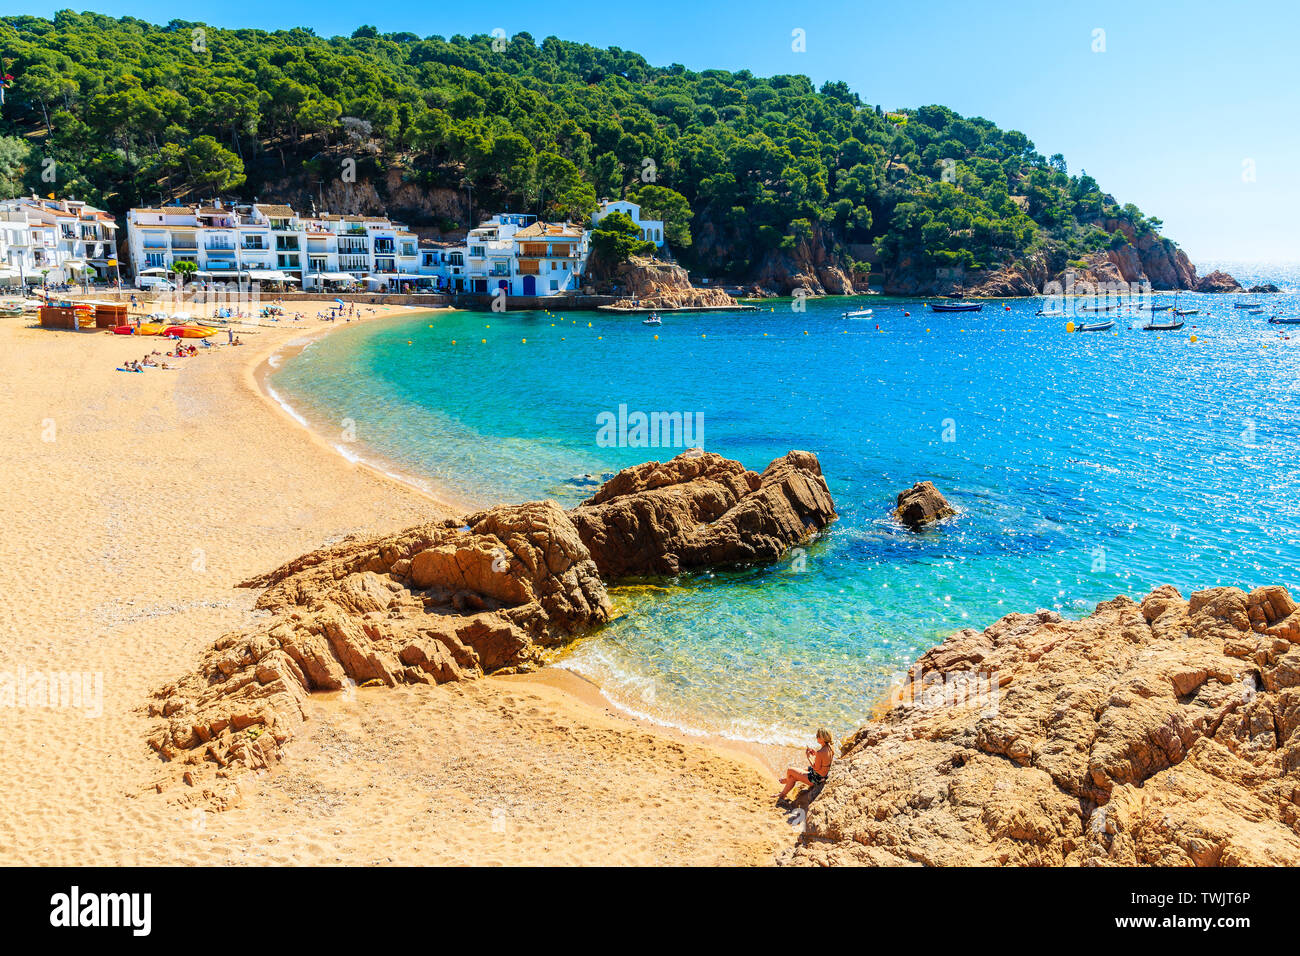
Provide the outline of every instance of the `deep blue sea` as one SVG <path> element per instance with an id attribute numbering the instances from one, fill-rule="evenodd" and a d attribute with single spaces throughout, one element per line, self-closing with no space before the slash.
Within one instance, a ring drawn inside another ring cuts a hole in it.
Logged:
<path id="1" fill-rule="evenodd" d="M 793 447 L 817 453 L 841 516 L 822 540 L 777 566 L 677 578 L 613 591 L 623 619 L 563 654 L 559 663 L 595 679 L 616 704 L 666 723 L 742 739 L 787 743 L 801 741 L 820 723 L 843 735 L 860 723 L 919 653 L 962 626 L 984 627 L 1007 612 L 1051 608 L 1079 617 L 1118 592 L 1138 596 L 1165 582 L 1187 591 L 1211 585 L 1300 584 L 1300 326 L 1273 326 L 1231 304 L 1247 297 L 1182 295 L 1178 305 L 1200 310 L 1180 332 L 1141 332 L 1146 316 L 1120 314 L 1113 331 L 1069 334 L 1064 320 L 1036 316 L 1040 300 L 991 302 L 978 314 L 933 314 L 919 302 L 872 298 L 766 302 L 759 313 L 666 315 L 660 328 L 597 313 L 437 313 L 348 328 L 312 344 L 272 374 L 274 391 L 338 446 L 477 505 L 548 497 L 573 505 L 591 492 L 580 480 L 680 450 L 608 447 L 598 441 L 598 415 L 619 409 L 702 414 L 703 446 L 758 469 Z M 933 480 L 962 512 L 941 529 L 914 536 L 888 517 L 896 492 L 923 478 Z M 1270 311 L 1300 314 L 1300 292 L 1267 298 Z M 853 306 L 875 309 L 868 321 L 841 318 Z"/>

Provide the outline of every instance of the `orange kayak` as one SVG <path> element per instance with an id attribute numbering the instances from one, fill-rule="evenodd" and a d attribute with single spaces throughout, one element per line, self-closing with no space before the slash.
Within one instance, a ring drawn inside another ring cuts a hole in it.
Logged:
<path id="1" fill-rule="evenodd" d="M 149 336 L 155 336 L 163 333 L 165 326 L 157 323 L 144 323 L 139 326 L 125 325 L 114 327 L 113 331 L 115 334 L 126 335 L 135 334 Z"/>
<path id="2" fill-rule="evenodd" d="M 179 325 L 166 328 L 162 334 L 165 336 L 179 336 L 183 338 L 204 338 L 218 333 L 217 329 L 191 325 Z"/>

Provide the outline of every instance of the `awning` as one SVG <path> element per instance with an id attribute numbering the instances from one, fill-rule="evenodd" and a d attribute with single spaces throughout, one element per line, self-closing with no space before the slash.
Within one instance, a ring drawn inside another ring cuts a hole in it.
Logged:
<path id="1" fill-rule="evenodd" d="M 309 278 L 313 278 L 320 281 L 351 282 L 355 282 L 360 281 L 358 277 L 349 273 L 333 272 L 316 272 L 307 274 Z"/>
<path id="2" fill-rule="evenodd" d="M 166 275 L 170 270 L 160 267 L 150 267 L 139 272 L 138 275 Z"/>
<path id="3" fill-rule="evenodd" d="M 288 282 L 299 282 L 299 279 L 284 272 L 276 270 L 250 270 L 248 273 L 249 278 L 255 281 Z"/>

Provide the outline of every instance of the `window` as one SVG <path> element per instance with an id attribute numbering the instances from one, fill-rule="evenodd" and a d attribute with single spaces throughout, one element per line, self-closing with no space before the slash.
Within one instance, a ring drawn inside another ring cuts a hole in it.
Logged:
<path id="1" fill-rule="evenodd" d="M 558 290 L 558 281 L 552 278 L 549 283 L 550 290 L 554 292 Z"/>

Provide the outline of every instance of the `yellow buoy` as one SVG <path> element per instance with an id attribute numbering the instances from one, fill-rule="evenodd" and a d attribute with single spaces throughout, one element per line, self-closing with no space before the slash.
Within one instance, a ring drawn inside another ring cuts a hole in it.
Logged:
<path id="1" fill-rule="evenodd" d="M 1075 332 L 1075 323 L 1072 321 L 1067 321 L 1066 328 L 1067 332 Z"/>
<path id="2" fill-rule="evenodd" d="M 521 339 L 521 341 L 522 344 L 526 344 L 526 338 Z"/>
<path id="3" fill-rule="evenodd" d="M 653 336 L 655 340 L 658 340 L 659 338 L 660 337 L 656 334 Z"/>
<path id="4" fill-rule="evenodd" d="M 486 344 L 486 339 L 484 338 L 485 339 L 481 339 L 481 344 Z"/>
<path id="5" fill-rule="evenodd" d="M 1193 343 L 1197 342 L 1197 337 L 1194 333 L 1190 338 L 1190 341 Z"/>

